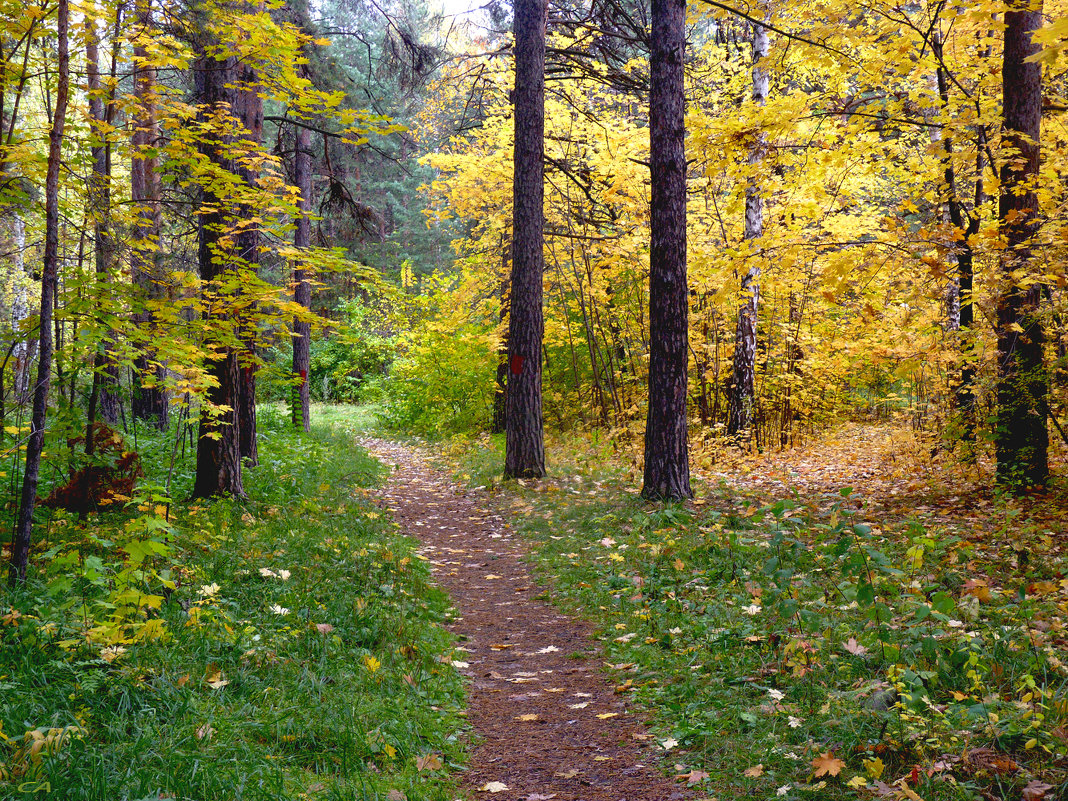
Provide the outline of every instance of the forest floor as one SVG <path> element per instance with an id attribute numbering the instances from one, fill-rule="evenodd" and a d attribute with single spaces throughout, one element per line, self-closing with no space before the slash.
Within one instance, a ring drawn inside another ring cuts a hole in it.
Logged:
<path id="1" fill-rule="evenodd" d="M 403 532 L 420 540 L 419 554 L 430 562 L 436 582 L 450 594 L 460 615 L 449 626 L 458 639 L 460 657 L 451 663 L 469 678 L 467 716 L 474 735 L 469 764 L 461 782 L 473 797 L 533 801 L 664 801 L 694 797 L 684 782 L 674 783 L 663 776 L 656 763 L 665 750 L 648 734 L 625 694 L 615 692 L 604 671 L 604 660 L 589 623 L 565 614 L 545 600 L 544 591 L 531 576 L 527 546 L 509 523 L 484 505 L 477 493 L 461 488 L 412 447 L 382 440 L 366 440 L 360 443 L 392 470 L 381 492 L 382 502 Z"/>
<path id="2" fill-rule="evenodd" d="M 1016 498 L 996 492 L 989 458 L 966 463 L 908 425 L 849 423 L 804 446 L 781 452 L 694 454 L 695 501 L 656 506 L 637 498 L 641 479 L 625 447 L 593 441 L 550 442 L 550 477 L 540 482 L 500 482 L 500 444 L 488 439 L 439 445 L 432 464 L 412 462 L 406 450 L 379 452 L 397 467 L 387 493 L 401 528 L 422 539 L 439 581 L 461 608 L 471 722 L 480 740 L 465 784 L 484 798 L 491 781 L 513 788 L 505 798 L 666 798 L 693 791 L 703 798 L 773 797 L 777 798 L 1044 799 L 1068 797 L 1068 672 L 1061 658 L 1068 650 L 1068 463 L 1058 442 L 1051 450 L 1054 479 L 1046 491 Z M 441 476 L 452 470 L 467 486 L 462 491 Z M 675 781 L 657 779 L 656 756 Z M 632 726 L 644 715 L 650 732 Z"/>

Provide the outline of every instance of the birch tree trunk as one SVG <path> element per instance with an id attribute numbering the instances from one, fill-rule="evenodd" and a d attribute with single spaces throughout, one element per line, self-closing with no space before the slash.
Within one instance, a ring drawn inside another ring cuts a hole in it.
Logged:
<path id="1" fill-rule="evenodd" d="M 755 377 L 760 266 L 761 251 L 758 246 L 749 255 L 749 266 L 741 282 L 741 300 L 738 311 L 733 362 L 732 379 L 728 410 L 728 434 L 733 436 L 752 428 L 755 397 Z M 746 189 L 744 235 L 746 242 L 758 239 L 763 234 L 763 199 L 757 176 L 762 163 L 766 144 L 766 136 L 762 129 L 758 129 L 748 155 L 750 174 Z M 752 99 L 755 105 L 761 107 L 765 104 L 768 92 L 769 76 L 763 62 L 767 56 L 769 45 L 767 28 L 758 24 L 752 24 Z"/>

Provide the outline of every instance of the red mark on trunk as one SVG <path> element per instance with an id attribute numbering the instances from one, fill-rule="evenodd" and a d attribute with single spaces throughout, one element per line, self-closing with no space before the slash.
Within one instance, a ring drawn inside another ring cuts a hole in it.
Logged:
<path id="1" fill-rule="evenodd" d="M 510 361 L 510 371 L 512 375 L 520 375 L 522 371 L 524 360 L 524 356 L 517 354 L 512 354 Z"/>

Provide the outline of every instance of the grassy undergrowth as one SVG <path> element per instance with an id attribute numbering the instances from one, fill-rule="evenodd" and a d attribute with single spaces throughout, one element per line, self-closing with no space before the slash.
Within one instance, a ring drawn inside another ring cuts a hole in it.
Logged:
<path id="1" fill-rule="evenodd" d="M 868 521 L 865 501 L 846 488 L 834 496 L 772 499 L 722 487 L 701 487 L 696 504 L 655 506 L 640 501 L 633 479 L 613 472 L 605 453 L 554 448 L 553 477 L 544 482 L 501 485 L 495 478 L 502 460 L 498 446 L 485 440 L 473 447 L 453 449 L 467 479 L 492 491 L 534 543 L 537 564 L 561 604 L 596 621 L 619 692 L 632 693 L 653 715 L 659 751 L 710 797 L 808 798 L 1047 799 L 1068 797 L 1068 674 L 1064 665 L 1068 586 L 1063 538 L 1045 524 L 1029 525 L 1019 507 L 994 505 L 982 530 L 927 524 L 921 516 Z"/>
<path id="2" fill-rule="evenodd" d="M 179 460 L 168 496 L 162 491 L 175 441 L 139 437 L 149 475 L 124 508 L 85 519 L 42 509 L 31 580 L 25 590 L 0 589 L 0 798 L 125 799 L 449 799 L 454 787 L 446 772 L 458 759 L 462 683 L 441 657 L 451 644 L 440 625 L 449 613 L 446 596 L 429 584 L 425 565 L 365 497 L 379 470 L 375 462 L 352 444 L 353 415 L 342 410 L 317 409 L 320 424 L 311 436 L 294 434 L 280 413 L 261 411 L 260 466 L 245 472 L 249 501 L 187 504 L 192 468 Z"/>

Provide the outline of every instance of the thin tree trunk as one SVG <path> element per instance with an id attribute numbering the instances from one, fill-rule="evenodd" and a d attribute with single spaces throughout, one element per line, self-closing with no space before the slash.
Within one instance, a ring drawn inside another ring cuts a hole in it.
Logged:
<path id="1" fill-rule="evenodd" d="M 651 228 L 649 294 L 650 357 L 649 368 L 649 401 L 645 439 L 645 459 L 642 497 L 651 500 L 666 500 L 692 497 L 689 474 L 687 432 L 688 296 L 686 250 L 686 173 L 684 108 L 685 0 L 653 0 L 652 13 L 650 108 Z"/>
<path id="2" fill-rule="evenodd" d="M 998 379 L 995 442 L 998 482 L 1017 488 L 1044 485 L 1048 478 L 1048 378 L 1043 351 L 1045 340 L 1039 313 L 1041 285 L 1020 286 L 1013 273 L 1026 267 L 1031 258 L 1031 241 L 1038 227 L 1038 199 L 1035 185 L 1040 163 L 1041 65 L 1027 60 L 1039 50 L 1032 35 L 1042 24 L 1041 2 L 1036 10 L 1014 10 L 1005 12 L 1003 72 L 1004 158 L 1000 172 L 999 221 L 1006 246 L 1001 258 L 1002 286 L 997 304 Z"/>
<path id="3" fill-rule="evenodd" d="M 506 405 L 506 447 L 504 477 L 509 478 L 539 478 L 545 475 L 542 405 L 543 276 L 544 256 L 543 225 L 544 81 L 546 0 L 516 0 L 514 7 L 515 48 L 513 235 L 509 337 L 509 372 Z"/>
<path id="4" fill-rule="evenodd" d="M 311 247 L 312 173 L 311 132 L 303 126 L 296 126 L 295 138 L 294 175 L 296 184 L 300 194 L 300 210 L 294 234 L 294 245 L 298 251 L 297 260 L 293 267 L 294 301 L 307 309 L 311 306 L 311 286 L 300 261 L 302 257 L 299 251 Z M 310 431 L 310 388 L 308 380 L 310 365 L 310 323 L 296 318 L 293 323 L 293 356 L 292 367 L 296 383 L 293 410 L 293 422 L 296 427 L 306 432 Z"/>
<path id="5" fill-rule="evenodd" d="M 152 152 L 159 136 L 155 101 L 156 71 L 149 63 L 147 44 L 153 29 L 151 0 L 138 0 L 136 12 L 138 29 L 134 47 L 134 89 L 137 105 L 132 141 L 133 153 L 131 160 L 131 199 L 134 205 L 135 219 L 131 236 L 131 269 L 134 282 L 140 289 L 142 306 L 135 311 L 133 318 L 140 331 L 143 343 L 135 361 L 132 409 L 134 417 L 147 422 L 161 431 L 167 428 L 169 414 L 169 403 L 165 383 L 166 369 L 155 360 L 155 350 L 150 343 L 155 334 L 155 316 L 151 305 L 165 296 L 165 288 L 157 257 L 161 229 L 160 184 L 158 174 L 158 159 Z"/>
<path id="6" fill-rule="evenodd" d="M 58 78 L 55 107 L 50 132 L 45 188 L 45 241 L 41 288 L 38 377 L 34 392 L 31 431 L 26 448 L 26 460 L 17 523 L 13 539 L 9 579 L 12 585 L 25 582 L 26 577 L 33 516 L 37 495 L 37 488 L 47 415 L 47 400 L 51 377 L 53 349 L 52 330 L 52 314 L 58 279 L 59 245 L 59 178 L 62 156 L 62 140 L 69 95 L 69 52 L 68 41 L 69 7 L 68 0 L 58 0 L 57 21 L 58 56 Z"/>
<path id="7" fill-rule="evenodd" d="M 755 379 L 758 311 L 759 305 L 760 249 L 756 248 L 750 255 L 750 265 L 741 283 L 741 301 L 738 311 L 733 362 L 733 370 L 728 412 L 728 434 L 734 436 L 752 427 L 755 398 Z M 744 236 L 746 241 L 758 239 L 763 234 L 763 200 L 756 172 L 763 160 L 766 138 L 763 131 L 759 129 L 749 151 L 748 163 L 752 169 L 746 189 Z M 752 100 L 756 106 L 764 106 L 768 94 L 769 76 L 763 62 L 767 57 L 769 45 L 767 28 L 758 24 L 752 24 Z"/>
<path id="8" fill-rule="evenodd" d="M 33 347 L 29 338 L 22 338 L 21 327 L 22 321 L 30 316 L 27 282 L 24 259 L 26 244 L 25 225 L 21 212 L 15 211 L 12 216 L 12 225 L 14 242 L 12 286 L 12 297 L 11 320 L 14 336 L 18 338 L 13 350 L 14 363 L 13 370 L 13 394 L 15 403 L 22 405 L 30 399 L 30 362 L 32 361 Z"/>

